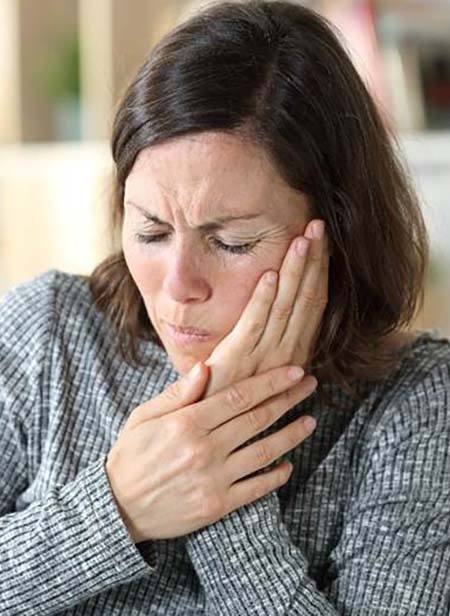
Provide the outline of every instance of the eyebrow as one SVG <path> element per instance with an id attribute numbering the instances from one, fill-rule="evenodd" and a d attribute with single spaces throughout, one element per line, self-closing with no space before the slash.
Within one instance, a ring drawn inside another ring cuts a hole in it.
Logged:
<path id="1" fill-rule="evenodd" d="M 263 216 L 261 212 L 256 214 L 247 214 L 235 216 L 229 216 L 219 217 L 213 220 L 197 226 L 196 228 L 203 230 L 213 230 L 221 227 L 228 222 L 235 220 L 248 220 L 257 218 Z M 157 224 L 167 225 L 170 224 L 162 220 L 141 206 L 130 200 L 127 200 L 126 203 L 136 208 L 144 215 L 146 219 Z"/>

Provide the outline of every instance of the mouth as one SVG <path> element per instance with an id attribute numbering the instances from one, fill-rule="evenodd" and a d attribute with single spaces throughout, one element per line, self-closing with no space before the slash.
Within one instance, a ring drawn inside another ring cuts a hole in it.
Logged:
<path id="1" fill-rule="evenodd" d="M 196 327 L 178 327 L 167 321 L 165 321 L 167 329 L 171 335 L 176 341 L 184 343 L 200 342 L 204 342 L 212 338 L 212 333 L 203 329 L 199 329 Z"/>
<path id="2" fill-rule="evenodd" d="M 177 333 L 187 335 L 197 336 L 201 337 L 202 336 L 206 337 L 212 334 L 208 331 L 197 328 L 191 327 L 185 327 L 177 326 L 171 323 L 166 322 L 171 329 Z"/>

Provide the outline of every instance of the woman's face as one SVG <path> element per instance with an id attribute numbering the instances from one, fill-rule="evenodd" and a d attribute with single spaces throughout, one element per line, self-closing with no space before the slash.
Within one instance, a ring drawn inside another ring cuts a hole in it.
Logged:
<path id="1" fill-rule="evenodd" d="M 220 340 L 233 329 L 249 300 L 262 273 L 269 269 L 279 270 L 290 243 L 295 236 L 302 233 L 311 218 L 306 197 L 288 187 L 258 147 L 244 142 L 237 137 L 222 133 L 203 133 L 199 135 L 182 137 L 141 151 L 126 181 L 124 203 L 125 213 L 122 234 L 123 249 L 128 268 L 142 296 L 149 317 L 177 371 L 184 375 L 197 360 L 206 360 Z M 208 331 L 208 337 L 185 340 L 174 336 L 168 323 L 184 328 L 190 327 Z M 224 217 L 231 217 L 225 221 L 216 220 Z"/>

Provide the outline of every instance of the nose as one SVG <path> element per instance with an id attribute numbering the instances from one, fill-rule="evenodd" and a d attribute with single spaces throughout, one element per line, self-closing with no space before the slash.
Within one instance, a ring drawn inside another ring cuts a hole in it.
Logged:
<path id="1" fill-rule="evenodd" d="M 165 265 L 163 288 L 172 300 L 181 303 L 198 303 L 206 301 L 211 294 L 211 287 L 207 275 L 207 264 L 202 256 L 199 252 L 198 242 L 181 240 L 174 243 L 169 252 L 168 258 Z"/>

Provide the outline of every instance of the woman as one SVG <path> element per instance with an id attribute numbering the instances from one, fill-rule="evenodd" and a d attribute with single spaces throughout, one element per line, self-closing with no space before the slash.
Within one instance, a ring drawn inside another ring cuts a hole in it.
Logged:
<path id="1" fill-rule="evenodd" d="M 1 301 L 0 512 L 0 612 L 7 614 L 386 614 L 443 614 L 447 611 L 450 581 L 449 516 L 450 341 L 436 333 L 407 331 L 422 301 L 429 246 L 419 205 L 372 100 L 329 25 L 314 12 L 288 2 L 250 2 L 214 4 L 171 31 L 152 51 L 129 86 L 117 110 L 111 143 L 117 172 L 111 221 L 121 234 L 119 250 L 85 278 L 53 269 L 11 290 Z M 296 381 L 288 379 L 288 366 L 303 368 Z"/>

